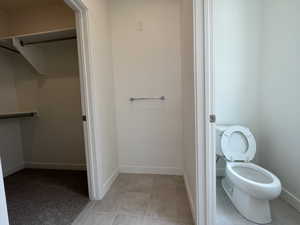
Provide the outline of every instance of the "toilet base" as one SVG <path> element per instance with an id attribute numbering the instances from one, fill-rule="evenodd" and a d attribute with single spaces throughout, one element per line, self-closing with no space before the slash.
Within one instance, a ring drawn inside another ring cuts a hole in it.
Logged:
<path id="1" fill-rule="evenodd" d="M 226 177 L 222 179 L 222 186 L 224 190 L 240 214 L 248 220 L 254 222 L 254 223 L 263 224 L 271 223 L 272 219 L 271 218 L 271 213 L 270 209 L 269 200 L 266 200 L 256 199 L 251 196 L 247 193 L 234 186 L 230 180 Z"/>

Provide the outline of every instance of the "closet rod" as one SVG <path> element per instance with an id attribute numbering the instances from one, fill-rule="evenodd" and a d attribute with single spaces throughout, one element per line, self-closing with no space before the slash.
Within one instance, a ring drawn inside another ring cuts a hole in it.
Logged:
<path id="1" fill-rule="evenodd" d="M 17 50 L 4 46 L 0 45 L 0 48 L 2 48 L 15 53 L 19 54 L 21 53 Z"/>
<path id="2" fill-rule="evenodd" d="M 71 36 L 73 37 L 59 38 L 47 40 L 38 41 L 28 42 L 20 41 L 20 43 L 22 46 L 31 45 L 45 43 L 47 43 L 61 41 L 76 39 L 76 36 Z"/>
<path id="3" fill-rule="evenodd" d="M 0 119 L 5 119 L 20 118 L 33 117 L 37 115 L 37 112 L 25 112 L 21 113 L 12 113 L 4 114 L 0 114 Z"/>

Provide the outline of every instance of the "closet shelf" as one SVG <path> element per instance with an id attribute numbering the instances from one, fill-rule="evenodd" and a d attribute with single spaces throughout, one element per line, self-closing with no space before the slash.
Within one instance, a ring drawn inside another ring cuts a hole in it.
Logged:
<path id="1" fill-rule="evenodd" d="M 6 119 L 21 118 L 27 118 L 34 117 L 38 115 L 38 112 L 36 111 L 32 111 L 28 112 L 14 112 L 10 113 L 0 114 L 0 119 Z"/>

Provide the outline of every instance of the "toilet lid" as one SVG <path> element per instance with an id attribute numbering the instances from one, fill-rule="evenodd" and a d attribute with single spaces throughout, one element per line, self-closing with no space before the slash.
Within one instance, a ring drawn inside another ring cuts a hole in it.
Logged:
<path id="1" fill-rule="evenodd" d="M 252 134 L 249 129 L 241 126 L 232 126 L 227 129 L 224 132 L 221 139 L 221 145 L 222 151 L 227 160 L 232 161 L 250 161 L 254 158 L 256 151 L 256 144 L 254 136 Z"/>

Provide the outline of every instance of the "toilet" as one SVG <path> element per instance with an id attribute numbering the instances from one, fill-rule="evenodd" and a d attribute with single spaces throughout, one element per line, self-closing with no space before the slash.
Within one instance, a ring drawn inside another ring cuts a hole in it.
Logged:
<path id="1" fill-rule="evenodd" d="M 226 160 L 226 165 L 225 176 L 222 180 L 222 187 L 240 214 L 248 220 L 258 224 L 266 224 L 272 221 L 269 201 L 278 197 L 281 191 L 281 182 L 275 175 L 263 168 L 251 162 L 255 156 L 256 152 L 256 142 L 254 137 L 248 128 L 240 126 L 216 126 L 216 154 Z"/>

